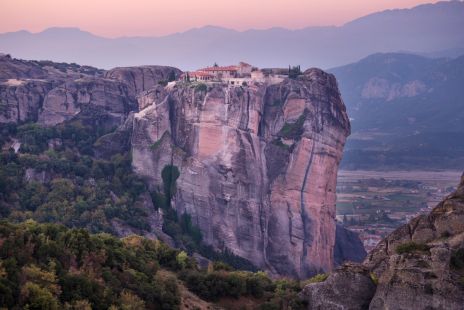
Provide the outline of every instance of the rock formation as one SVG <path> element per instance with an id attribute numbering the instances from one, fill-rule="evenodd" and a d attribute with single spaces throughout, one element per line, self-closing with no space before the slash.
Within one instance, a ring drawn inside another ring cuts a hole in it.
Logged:
<path id="1" fill-rule="evenodd" d="M 308 309 L 315 310 L 337 310 L 341 309 L 346 310 L 353 310 L 368 309 L 371 300 L 375 292 L 376 287 L 370 276 L 369 269 L 360 265 L 346 264 L 339 268 L 324 281 L 307 285 L 300 294 L 308 303 Z"/>
<path id="2" fill-rule="evenodd" d="M 99 138 L 94 147 L 95 156 L 109 159 L 115 153 L 132 151 L 133 169 L 146 179 L 153 191 L 163 189 L 162 171 L 166 165 L 175 165 L 180 171 L 176 193 L 172 200 L 172 206 L 180 214 L 187 213 L 201 230 L 204 242 L 219 250 L 227 249 L 276 275 L 285 275 L 303 278 L 321 271 L 327 271 L 343 259 L 358 260 L 342 243 L 353 239 L 341 227 L 336 234 L 335 213 L 335 192 L 337 171 L 345 140 L 350 131 L 350 125 L 334 77 L 318 69 L 310 69 L 296 79 L 285 79 L 280 83 L 271 85 L 255 82 L 240 86 L 231 87 L 225 84 L 173 83 L 166 86 L 166 82 L 180 76 L 181 71 L 172 67 L 151 66 L 116 68 L 105 72 L 94 68 L 70 64 L 17 60 L 7 56 L 0 56 L 0 123 L 36 122 L 48 126 L 75 120 L 88 121 L 110 133 Z M 114 222 L 117 231 L 124 233 L 125 228 Z"/>
<path id="3" fill-rule="evenodd" d="M 381 242 L 368 256 L 362 266 L 345 265 L 334 272 L 327 280 L 344 277 L 348 279 L 347 272 L 353 279 L 360 269 L 369 271 L 372 283 L 377 285 L 374 293 L 367 287 L 361 291 L 357 281 L 344 281 L 345 291 L 337 290 L 336 286 L 329 284 L 311 284 L 305 287 L 302 297 L 308 301 L 308 309 L 354 309 L 349 301 L 351 292 L 356 292 L 360 299 L 369 299 L 369 309 L 463 309 L 464 301 L 464 174 L 461 183 L 457 191 L 449 196 L 434 208 L 430 214 L 418 216 L 405 225 L 396 230 Z"/>
<path id="4" fill-rule="evenodd" d="M 334 252 L 334 262 L 336 266 L 340 265 L 346 261 L 355 262 L 362 262 L 367 254 L 361 241 L 359 238 L 358 234 L 345 228 L 341 224 L 337 223 L 336 228 L 336 238 Z"/>
<path id="5" fill-rule="evenodd" d="M 126 85 L 117 81 L 99 78 L 85 78 L 66 82 L 51 90 L 44 99 L 38 122 L 45 125 L 55 125 L 71 119 L 83 111 L 90 110 L 97 110 L 104 113 L 110 120 L 114 127 L 121 125 L 126 118 L 129 112 L 136 109 L 135 99 L 130 97 Z"/>
<path id="6" fill-rule="evenodd" d="M 181 72 L 179 69 L 173 67 L 163 66 L 140 66 L 136 67 L 118 67 L 110 70 L 105 73 L 105 78 L 113 79 L 124 82 L 134 96 L 139 93 L 150 89 L 158 85 L 159 81 L 167 82 L 171 79 L 176 79 L 180 76 Z"/>
<path id="7" fill-rule="evenodd" d="M 83 85 L 79 81 L 83 78 L 101 81 L 102 70 L 86 66 L 81 66 L 74 64 L 55 63 L 47 61 L 29 61 L 14 59 L 7 55 L 0 55 L 0 123 L 7 123 L 34 122 L 38 120 L 41 113 L 46 113 L 41 119 L 44 124 L 55 124 L 63 121 L 75 115 L 79 109 L 76 105 L 86 95 L 76 86 Z M 113 98 L 103 99 L 107 94 L 100 94 L 99 98 L 107 102 Z M 119 84 L 120 88 L 126 86 Z M 91 104 L 98 103 L 94 100 Z"/>
<path id="8" fill-rule="evenodd" d="M 220 250 L 226 249 L 275 274 L 303 277 L 332 268 L 335 237 L 335 190 L 337 169 L 350 125 L 333 76 L 316 69 L 310 69 L 296 80 L 285 79 L 281 84 L 269 86 L 260 83 L 230 88 L 225 85 L 210 85 L 207 90 L 187 84 L 175 86 L 171 89 L 155 89 L 138 96 L 139 104 L 143 109 L 134 116 L 132 143 L 133 164 L 135 171 L 146 178 L 154 189 L 162 183 L 161 172 L 166 165 L 176 165 L 180 172 L 173 204 L 179 214 L 188 213 L 203 232 L 205 242 Z"/>

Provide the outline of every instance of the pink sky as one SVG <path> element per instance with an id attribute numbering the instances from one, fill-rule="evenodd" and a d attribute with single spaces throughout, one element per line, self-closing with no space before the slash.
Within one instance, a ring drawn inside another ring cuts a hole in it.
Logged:
<path id="1" fill-rule="evenodd" d="M 163 35 L 208 25 L 215 25 L 240 30 L 279 27 L 294 29 L 309 26 L 339 25 L 361 16 L 381 10 L 399 8 L 410 8 L 425 1 L 415 0 L 280 0 L 0 0 L 0 32 L 7 32 L 25 29 L 35 33 L 50 27 L 76 27 L 106 37 Z"/>

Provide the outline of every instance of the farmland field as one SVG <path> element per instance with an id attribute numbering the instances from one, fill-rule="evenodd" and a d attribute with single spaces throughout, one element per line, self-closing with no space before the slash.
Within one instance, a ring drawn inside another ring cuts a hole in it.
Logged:
<path id="1" fill-rule="evenodd" d="M 382 238 L 399 226 L 419 214 L 428 212 L 447 195 L 455 189 L 460 179 L 462 172 L 458 171 L 376 171 L 358 170 L 354 171 L 340 170 L 338 175 L 337 194 L 337 220 L 341 222 L 349 229 L 358 232 L 365 246 L 367 251 L 371 250 Z"/>

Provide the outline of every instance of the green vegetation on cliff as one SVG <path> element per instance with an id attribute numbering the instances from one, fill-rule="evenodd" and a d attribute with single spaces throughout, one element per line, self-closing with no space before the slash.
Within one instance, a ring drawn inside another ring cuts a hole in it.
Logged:
<path id="1" fill-rule="evenodd" d="M 93 156 L 93 145 L 99 136 L 107 132 L 77 121 L 50 128 L 29 124 L 13 128 L 2 129 L 15 134 L 21 145 L 18 154 L 11 149 L 4 149 L 0 154 L 0 217 L 15 221 L 34 219 L 41 222 L 61 223 L 70 227 L 84 227 L 93 232 L 114 232 L 111 221 L 117 219 L 136 229 L 149 230 L 145 210 L 137 202 L 141 194 L 146 191 L 146 185 L 131 171 L 131 159 L 127 153 L 115 154 L 110 160 L 100 159 Z M 3 143 L 8 142 L 8 138 L 4 136 Z"/>

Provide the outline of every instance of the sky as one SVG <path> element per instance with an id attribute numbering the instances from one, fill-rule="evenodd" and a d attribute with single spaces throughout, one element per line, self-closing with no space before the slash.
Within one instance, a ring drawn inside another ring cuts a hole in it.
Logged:
<path id="1" fill-rule="evenodd" d="M 397 8 L 410 8 L 425 2 L 416 0 L 0 0 L 0 33 L 24 30 L 39 32 L 50 27 L 76 27 L 104 37 L 139 36 L 160 36 L 208 25 L 220 26 L 237 30 L 262 29 L 277 27 L 296 29 L 311 26 L 341 25 L 356 18 L 378 11 Z"/>

